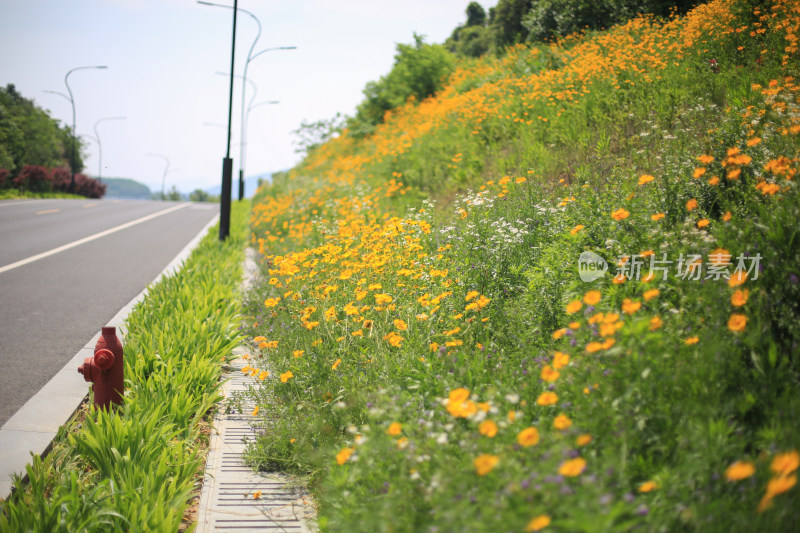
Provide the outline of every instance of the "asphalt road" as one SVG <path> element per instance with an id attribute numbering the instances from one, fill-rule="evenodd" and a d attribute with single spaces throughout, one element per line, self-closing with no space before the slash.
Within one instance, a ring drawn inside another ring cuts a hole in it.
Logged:
<path id="1" fill-rule="evenodd" d="M 30 200 L 24 201 L 0 202 L 0 426 L 4 423 L 87 343 L 117 312 L 150 283 L 199 231 L 218 213 L 218 206 L 211 204 L 191 204 L 96 239 L 4 271 L 5 267 L 99 233 L 179 205 L 173 202 L 102 200 Z M 76 379 L 83 379 L 76 371 Z"/>

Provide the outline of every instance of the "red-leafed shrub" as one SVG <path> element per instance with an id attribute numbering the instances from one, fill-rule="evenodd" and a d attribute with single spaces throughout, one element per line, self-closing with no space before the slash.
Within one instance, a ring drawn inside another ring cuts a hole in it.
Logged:
<path id="1" fill-rule="evenodd" d="M 21 190 L 28 190 L 34 192 L 46 192 L 52 190 L 53 178 L 50 170 L 44 167 L 36 165 L 25 165 L 18 175 L 13 181 L 14 185 Z"/>
<path id="2" fill-rule="evenodd" d="M 70 184 L 71 176 L 69 169 L 65 167 L 54 168 L 52 173 L 53 177 L 53 190 L 65 192 L 68 190 Z"/>
<path id="3" fill-rule="evenodd" d="M 106 185 L 95 179 L 89 177 L 83 174 L 75 174 L 75 188 L 74 193 L 90 198 L 101 198 L 105 193 L 106 189 Z"/>

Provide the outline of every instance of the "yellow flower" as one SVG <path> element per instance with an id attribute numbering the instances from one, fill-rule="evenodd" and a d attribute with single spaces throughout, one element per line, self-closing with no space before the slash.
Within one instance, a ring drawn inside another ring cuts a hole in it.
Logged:
<path id="1" fill-rule="evenodd" d="M 559 474 L 566 477 L 576 477 L 582 473 L 586 466 L 586 461 L 582 458 L 579 457 L 574 459 L 568 460 L 561 464 L 558 470 Z"/>
<path id="2" fill-rule="evenodd" d="M 539 434 L 538 430 L 534 427 L 529 427 L 524 429 L 518 434 L 517 439 L 518 444 L 524 447 L 528 447 L 536 445 L 539 441 Z"/>
<path id="3" fill-rule="evenodd" d="M 339 358 L 337 358 L 337 359 L 333 364 L 331 367 L 332 370 L 336 370 L 339 365 L 341 364 L 342 360 Z"/>
<path id="4" fill-rule="evenodd" d="M 537 399 L 537 404 L 541 406 L 548 406 L 556 404 L 558 400 L 558 396 L 554 392 L 550 391 L 542 392 Z"/>
<path id="5" fill-rule="evenodd" d="M 273 307 L 277 305 L 280 300 L 279 296 L 278 298 L 267 298 L 264 303 L 265 306 L 269 308 L 269 307 Z"/>
<path id="6" fill-rule="evenodd" d="M 749 289 L 738 289 L 731 295 L 731 304 L 735 307 L 740 307 L 746 304 L 749 297 Z"/>
<path id="7" fill-rule="evenodd" d="M 531 520 L 527 525 L 525 531 L 528 532 L 534 532 L 539 531 L 550 525 L 551 521 L 550 516 L 544 514 L 536 517 Z"/>
<path id="8" fill-rule="evenodd" d="M 727 468 L 725 472 L 725 476 L 728 481 L 737 481 L 751 477 L 755 472 L 755 467 L 752 462 L 742 461 L 736 461 Z"/>
<path id="9" fill-rule="evenodd" d="M 376 305 L 382 305 L 390 303 L 394 300 L 393 299 L 390 295 L 386 294 L 376 294 L 375 297 Z"/>
<path id="10" fill-rule="evenodd" d="M 251 416 L 255 416 L 254 417 L 258 415 L 260 409 L 259 406 L 255 406 L 254 410 L 251 412 Z"/>
<path id="11" fill-rule="evenodd" d="M 480 434 L 484 435 L 488 437 L 493 438 L 498 432 L 498 427 L 496 423 L 491 420 L 486 419 L 480 424 L 478 429 Z"/>
<path id="12" fill-rule="evenodd" d="M 797 450 L 790 451 L 776 455 L 771 462 L 770 469 L 778 475 L 781 476 L 785 476 L 797 470 L 800 465 L 800 455 Z"/>
<path id="13" fill-rule="evenodd" d="M 646 481 L 639 486 L 638 491 L 641 493 L 645 493 L 650 492 L 658 488 L 657 484 L 653 481 Z"/>
<path id="14" fill-rule="evenodd" d="M 281 374 L 280 377 L 281 382 L 284 383 L 288 382 L 288 380 L 295 376 L 294 375 L 291 371 L 287 371 L 287 372 Z"/>
<path id="15" fill-rule="evenodd" d="M 579 436 L 578 436 L 576 440 L 576 445 L 580 447 L 584 446 L 588 444 L 592 441 L 592 436 L 588 434 L 583 434 Z"/>
<path id="16" fill-rule="evenodd" d="M 552 337 L 555 341 L 559 339 L 566 333 L 567 329 L 566 328 L 562 328 L 553 332 Z"/>
<path id="17" fill-rule="evenodd" d="M 402 430 L 402 426 L 401 424 L 397 422 L 393 422 L 389 427 L 386 432 L 391 436 L 397 436 L 401 434 Z"/>
<path id="18" fill-rule="evenodd" d="M 261 371 L 258 377 L 259 380 L 263 381 L 269 376 L 269 372 L 267 371 Z"/>
<path id="19" fill-rule="evenodd" d="M 566 311 L 568 314 L 572 314 L 576 312 L 582 308 L 582 304 L 580 300 L 575 300 L 566 305 Z"/>
<path id="20" fill-rule="evenodd" d="M 404 331 L 408 329 L 406 322 L 400 319 L 395 319 L 394 322 L 394 326 L 399 330 Z"/>
<path id="21" fill-rule="evenodd" d="M 620 209 L 615 210 L 611 215 L 614 220 L 620 221 L 625 219 L 629 217 L 630 213 L 630 212 L 623 208 L 618 208 Z"/>
<path id="22" fill-rule="evenodd" d="M 747 316 L 742 314 L 735 313 L 730 316 L 727 326 L 730 330 L 734 332 L 742 332 L 745 328 L 748 320 Z"/>
<path id="23" fill-rule="evenodd" d="M 482 454 L 474 459 L 473 463 L 477 474 L 483 476 L 491 472 L 498 463 L 499 461 L 499 457 L 491 454 Z"/>
<path id="24" fill-rule="evenodd" d="M 568 428 L 572 425 L 572 422 L 568 416 L 564 414 L 560 414 L 555 417 L 553 424 L 554 428 L 560 430 L 564 430 Z"/>
<path id="25" fill-rule="evenodd" d="M 299 358 L 303 356 L 304 354 L 304 350 L 294 350 L 293 353 L 294 358 Z"/>
<path id="26" fill-rule="evenodd" d="M 655 179 L 654 176 L 645 174 L 639 177 L 638 181 L 638 185 L 641 186 L 653 181 Z"/>
<path id="27" fill-rule="evenodd" d="M 797 480 L 796 475 L 789 476 L 782 476 L 771 479 L 767 485 L 766 492 L 759 504 L 758 511 L 762 512 L 771 505 L 771 501 L 774 496 L 785 492 L 791 489 L 795 485 Z"/>
<path id="28" fill-rule="evenodd" d="M 337 464 L 342 465 L 349 460 L 353 453 L 354 453 L 355 449 L 351 447 L 345 447 L 337 453 L 336 458 Z"/>
<path id="29" fill-rule="evenodd" d="M 584 294 L 583 298 L 583 302 L 589 305 L 596 305 L 600 300 L 602 296 L 601 292 L 597 290 L 590 290 Z"/>
<path id="30" fill-rule="evenodd" d="M 695 344 L 699 342 L 699 337 L 695 336 L 693 336 L 688 338 L 683 342 L 687 345 L 690 345 Z"/>
<path id="31" fill-rule="evenodd" d="M 469 302 L 470 301 L 475 298 L 481 294 L 477 291 L 472 290 L 468 292 L 465 297 L 465 301 Z"/>

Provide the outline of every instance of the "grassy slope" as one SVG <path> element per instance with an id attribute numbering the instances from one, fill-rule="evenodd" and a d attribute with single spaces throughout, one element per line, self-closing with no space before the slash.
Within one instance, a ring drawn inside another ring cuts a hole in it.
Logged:
<path id="1" fill-rule="evenodd" d="M 253 239 L 265 255 L 266 284 L 252 295 L 252 334 L 275 373 L 255 396 L 279 411 L 275 427 L 252 449 L 253 464 L 309 472 L 321 504 L 320 523 L 329 530 L 520 530 L 551 522 L 551 528 L 572 531 L 622 530 L 637 525 L 646 530 L 790 530 L 797 527 L 796 451 L 800 442 L 798 376 L 800 243 L 795 226 L 800 207 L 793 180 L 798 162 L 797 3 L 778 1 L 758 7 L 742 2 L 714 1 L 666 24 L 642 19 L 605 32 L 462 64 L 439 96 L 395 111 L 371 138 L 361 141 L 344 134 L 314 152 L 286 178 L 260 190 L 252 215 Z M 584 283 L 577 276 L 578 256 L 586 250 L 602 255 L 612 271 L 654 258 L 672 260 L 668 278 L 637 276 Z M 697 274 L 752 266 L 757 253 L 761 264 L 740 284 Z M 686 270 L 699 258 L 702 270 Z"/>

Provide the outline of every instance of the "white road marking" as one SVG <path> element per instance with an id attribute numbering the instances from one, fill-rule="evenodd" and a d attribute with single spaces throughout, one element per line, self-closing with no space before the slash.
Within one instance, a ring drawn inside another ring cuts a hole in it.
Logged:
<path id="1" fill-rule="evenodd" d="M 64 245 L 53 249 L 27 258 L 5 266 L 0 267 L 0 273 L 8 271 L 73 248 L 128 228 L 191 205 L 191 202 L 186 202 L 126 223 Z"/>

